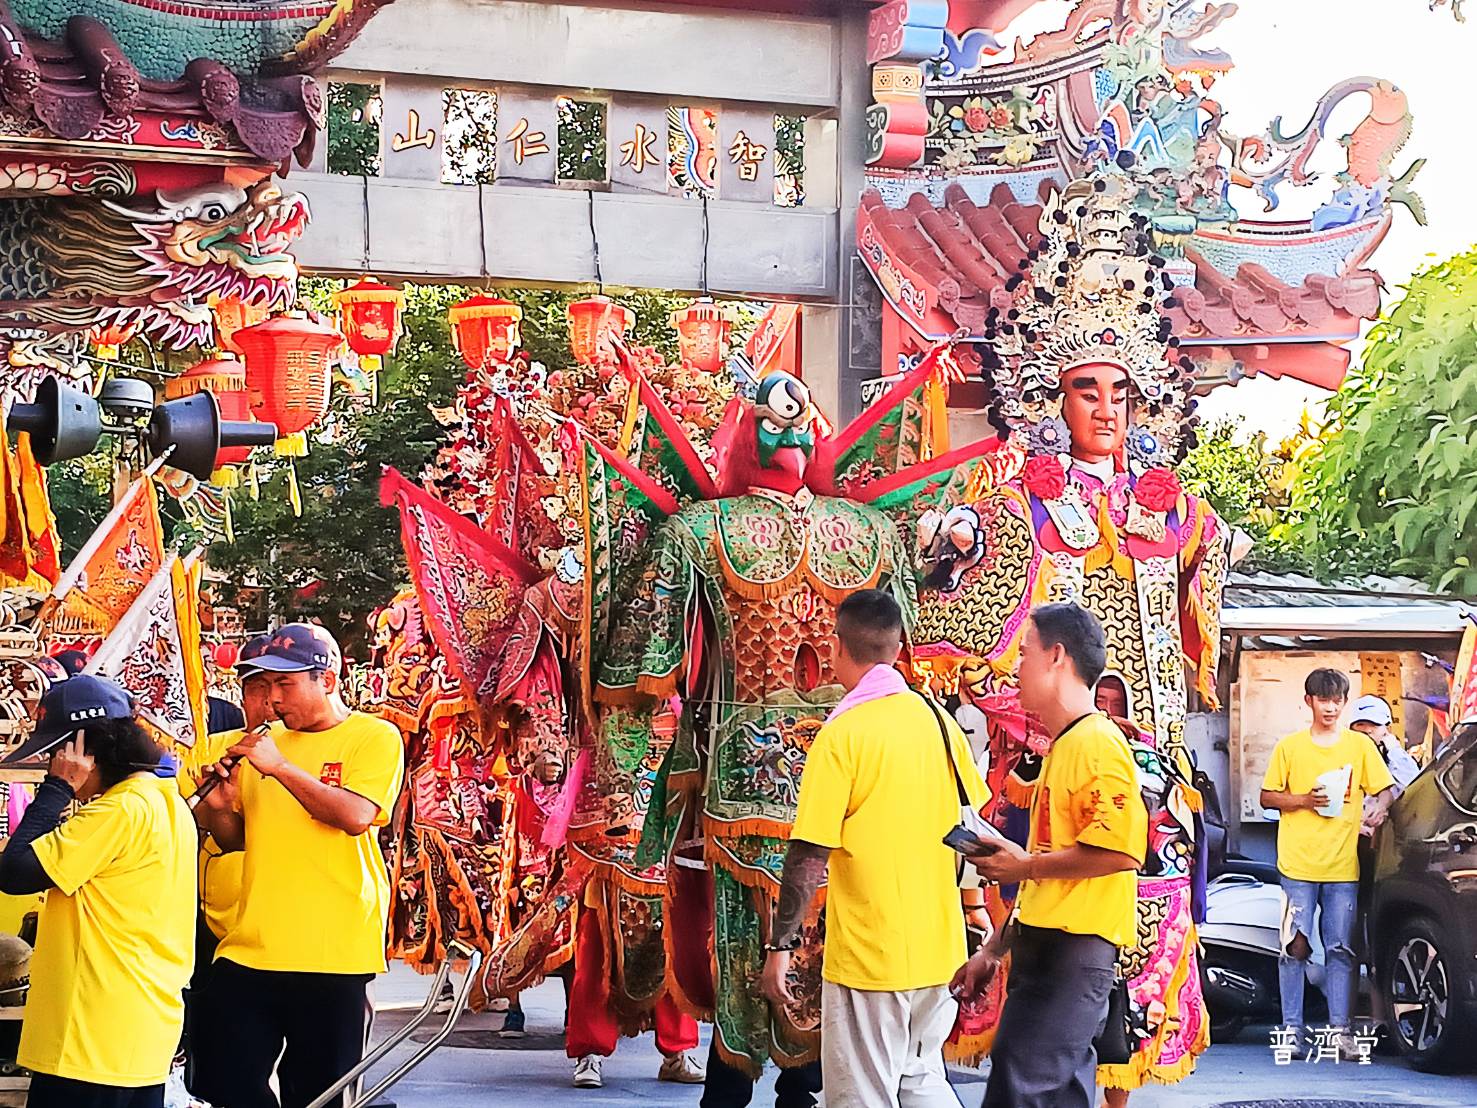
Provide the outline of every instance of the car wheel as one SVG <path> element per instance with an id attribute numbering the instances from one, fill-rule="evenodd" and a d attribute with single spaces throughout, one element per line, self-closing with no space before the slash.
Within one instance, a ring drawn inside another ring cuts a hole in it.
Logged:
<path id="1" fill-rule="evenodd" d="M 1459 964 L 1449 937 L 1436 920 L 1418 916 L 1400 924 L 1387 947 L 1381 970 L 1381 989 L 1389 1007 L 1391 1037 L 1398 1051 L 1421 1069 L 1439 1071 L 1458 1066 L 1464 1048 L 1471 1037 L 1472 1029 L 1462 1025 L 1460 1011 L 1453 998 L 1460 995 L 1456 975 Z"/>

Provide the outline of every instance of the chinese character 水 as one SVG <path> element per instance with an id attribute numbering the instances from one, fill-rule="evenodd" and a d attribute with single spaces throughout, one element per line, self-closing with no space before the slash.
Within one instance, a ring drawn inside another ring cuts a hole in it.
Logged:
<path id="1" fill-rule="evenodd" d="M 639 174 L 648 166 L 657 163 L 658 157 L 653 148 L 657 133 L 638 122 L 633 138 L 621 144 L 621 165 L 631 167 L 634 172 Z"/>

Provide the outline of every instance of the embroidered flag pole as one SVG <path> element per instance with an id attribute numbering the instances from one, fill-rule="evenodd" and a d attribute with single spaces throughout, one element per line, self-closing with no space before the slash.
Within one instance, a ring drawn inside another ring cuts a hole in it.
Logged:
<path id="1" fill-rule="evenodd" d="M 113 538 L 144 491 L 152 492 L 149 483 L 173 450 L 173 446 L 151 462 L 128 487 L 110 512 L 97 527 L 57 580 L 38 615 L 39 622 L 44 626 L 60 604 L 79 582 L 103 546 Z"/>
<path id="2" fill-rule="evenodd" d="M 202 550 L 199 546 L 183 558 L 172 552 L 87 664 L 83 672 L 115 680 L 133 696 L 139 719 L 165 744 L 192 747 L 205 736 L 203 663 L 200 656 L 191 585 L 192 569 Z"/>

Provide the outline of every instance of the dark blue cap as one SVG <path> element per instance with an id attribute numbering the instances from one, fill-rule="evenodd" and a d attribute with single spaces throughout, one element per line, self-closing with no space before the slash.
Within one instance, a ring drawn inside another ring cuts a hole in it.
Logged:
<path id="1" fill-rule="evenodd" d="M 341 670 L 342 660 L 340 649 L 332 635 L 321 625 L 305 623 L 292 623 L 283 626 L 273 633 L 265 650 L 249 662 L 250 668 L 261 671 L 285 673 L 325 670 L 337 673 Z"/>
<path id="2" fill-rule="evenodd" d="M 249 639 L 240 649 L 234 668 L 238 675 L 243 677 L 259 670 L 255 663 L 266 652 L 272 640 L 272 634 L 261 634 Z"/>
<path id="3" fill-rule="evenodd" d="M 27 741 L 6 757 L 4 763 L 11 763 L 45 754 L 86 726 L 90 722 L 104 719 L 117 720 L 133 718 L 132 698 L 113 681 L 83 673 L 70 677 L 51 686 L 42 697 L 37 713 L 36 727 Z"/>

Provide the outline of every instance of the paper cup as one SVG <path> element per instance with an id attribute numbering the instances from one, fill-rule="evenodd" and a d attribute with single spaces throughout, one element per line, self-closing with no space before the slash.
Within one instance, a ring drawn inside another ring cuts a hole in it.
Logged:
<path id="1" fill-rule="evenodd" d="M 1345 796 L 1352 778 L 1352 765 L 1346 765 L 1320 775 L 1316 780 L 1317 786 L 1322 788 L 1328 798 L 1328 803 L 1314 810 L 1320 815 L 1329 818 L 1337 817 L 1342 811 L 1345 801 Z"/>

